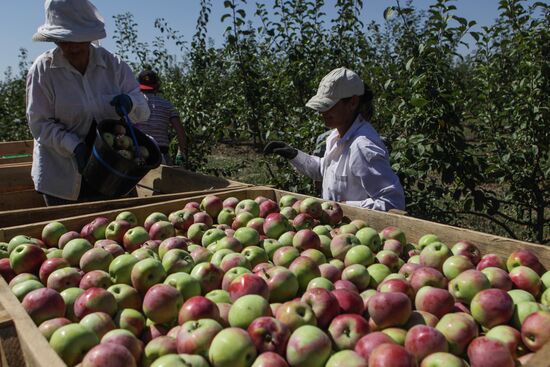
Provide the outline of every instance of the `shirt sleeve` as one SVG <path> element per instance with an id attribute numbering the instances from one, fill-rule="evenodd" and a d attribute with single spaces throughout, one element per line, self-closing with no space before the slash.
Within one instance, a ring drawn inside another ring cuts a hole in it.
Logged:
<path id="1" fill-rule="evenodd" d="M 129 114 L 130 119 L 134 122 L 147 121 L 150 115 L 150 110 L 146 99 L 139 87 L 139 85 L 130 68 L 125 62 L 117 58 L 119 62 L 120 82 L 121 92 L 128 95 L 131 99 L 133 104 L 133 108 Z"/>
<path id="2" fill-rule="evenodd" d="M 384 151 L 380 148 L 376 146 L 368 146 L 362 145 L 356 150 L 352 156 L 351 163 L 353 174 L 360 178 L 361 184 L 365 190 L 366 196 L 364 200 L 352 201 L 346 201 L 346 204 L 366 208 L 383 211 L 387 211 L 390 209 L 405 209 L 404 192 L 397 176 L 392 169 Z"/>
<path id="3" fill-rule="evenodd" d="M 179 117 L 179 113 L 175 107 L 171 102 L 167 100 L 168 106 L 169 104 L 170 114 L 170 118 L 174 118 Z"/>
<path id="4" fill-rule="evenodd" d="M 54 105 L 54 98 L 52 89 L 48 87 L 49 79 L 41 67 L 35 65 L 28 72 L 26 84 L 26 112 L 28 124 L 32 135 L 37 142 L 54 150 L 59 154 L 67 157 L 72 155 L 76 146 L 80 143 L 80 139 L 77 135 L 66 130 L 64 125 L 53 118 L 55 116 Z"/>
<path id="5" fill-rule="evenodd" d="M 322 158 L 316 156 L 310 155 L 298 150 L 298 155 L 293 159 L 289 161 L 298 172 L 307 176 L 316 181 L 322 181 L 321 169 Z"/>

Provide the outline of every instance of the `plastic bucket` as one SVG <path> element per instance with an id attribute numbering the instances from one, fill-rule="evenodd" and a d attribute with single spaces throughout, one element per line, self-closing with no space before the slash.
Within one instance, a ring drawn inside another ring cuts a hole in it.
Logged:
<path id="1" fill-rule="evenodd" d="M 96 131 L 96 135 L 90 158 L 82 174 L 83 178 L 98 192 L 108 197 L 118 197 L 123 196 L 130 192 L 143 177 L 151 170 L 159 166 L 162 159 L 160 151 L 156 143 L 148 136 L 136 128 L 133 129 L 139 146 L 145 146 L 149 152 L 149 156 L 144 163 L 138 163 L 133 159 L 129 159 L 121 155 L 105 141 L 102 135 L 106 132 L 113 133 L 115 125 L 125 125 L 122 121 L 116 120 L 103 120 L 97 126 Z"/>

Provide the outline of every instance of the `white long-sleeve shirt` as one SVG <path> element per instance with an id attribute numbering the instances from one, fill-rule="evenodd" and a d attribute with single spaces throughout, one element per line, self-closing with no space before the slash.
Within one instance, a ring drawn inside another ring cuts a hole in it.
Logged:
<path id="1" fill-rule="evenodd" d="M 391 168 L 387 149 L 376 131 L 371 124 L 359 116 L 341 139 L 336 129 L 328 136 L 324 157 L 321 158 L 298 151 L 298 155 L 290 161 L 297 171 L 317 181 L 322 181 L 322 195 L 323 199 L 343 202 L 350 205 L 384 211 L 391 209 L 405 209 L 405 201 L 404 192 L 398 177 Z"/>
<path id="2" fill-rule="evenodd" d="M 129 95 L 134 105 L 128 116 L 134 121 L 143 121 L 148 119 L 150 113 L 148 105 L 130 68 L 127 64 L 103 48 L 91 45 L 89 62 L 84 76 L 79 72 L 64 58 L 60 49 L 56 48 L 45 52 L 36 59 L 28 73 L 26 94 L 27 102 L 26 113 L 29 126 L 34 139 L 32 174 L 36 191 L 69 200 L 76 200 L 79 195 L 82 177 L 78 172 L 73 152 L 76 146 L 85 139 L 94 118 L 97 123 L 106 119 L 120 119 L 110 101 L 116 96 L 122 93 Z"/>

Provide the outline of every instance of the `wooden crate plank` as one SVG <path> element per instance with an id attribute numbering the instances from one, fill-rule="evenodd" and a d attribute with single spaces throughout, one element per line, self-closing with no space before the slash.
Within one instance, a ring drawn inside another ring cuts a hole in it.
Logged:
<path id="1" fill-rule="evenodd" d="M 548 367 L 550 364 L 550 342 L 548 342 L 532 357 L 531 357 L 527 364 L 524 366 L 529 367 Z"/>
<path id="2" fill-rule="evenodd" d="M 34 144 L 33 140 L 27 140 L 23 141 L 0 142 L 0 155 L 19 154 L 32 154 Z"/>
<path id="3" fill-rule="evenodd" d="M 17 214 L 18 209 L 24 209 L 24 211 L 30 208 L 41 208 L 45 207 L 43 196 L 37 192 L 33 189 L 27 190 L 0 193 L 0 218 L 1 218 L 3 213 L 7 216 L 14 216 L 9 213 L 12 211 L 16 211 L 15 216 L 19 214 Z M 0 220 L 0 227 L 2 227 L 2 218 Z M 22 222 L 23 225 L 26 222 Z"/>
<path id="4" fill-rule="evenodd" d="M 66 366 L 61 359 L 49 345 L 47 341 L 38 330 L 33 321 L 25 311 L 15 296 L 11 291 L 3 278 L 0 277 L 0 302 L 5 310 L 9 313 L 16 327 L 18 339 L 27 366 L 46 367 L 62 367 Z"/>
<path id="5" fill-rule="evenodd" d="M 27 163 L 18 163 L 16 164 L 4 165 L 0 165 L 0 193 L 4 192 L 8 192 L 21 191 L 31 189 L 34 187 L 34 184 L 31 177 L 31 164 Z"/>
<path id="6" fill-rule="evenodd" d="M 226 189 L 186 192 L 169 194 L 142 196 L 138 187 L 138 195 L 141 197 L 133 198 L 127 198 L 90 202 L 49 207 L 45 207 L 43 201 L 42 196 L 38 194 L 33 190 L 30 192 L 19 192 L 4 194 L 0 194 L 0 201 L 5 194 L 11 201 L 12 194 L 14 197 L 24 193 L 23 199 L 30 203 L 29 196 L 38 195 L 36 199 L 36 205 L 27 208 L 9 209 L 0 212 L 0 228 L 9 227 L 39 222 L 48 221 L 87 214 L 150 204 L 179 199 L 187 197 L 205 195 L 222 191 L 227 191 Z M 230 190 L 236 190 L 241 189 L 239 186 Z M 13 206 L 17 205 L 17 201 L 10 204 Z"/>
<path id="7" fill-rule="evenodd" d="M 19 157 L 5 158 L 0 158 L 0 166 L 2 165 L 6 165 L 18 163 L 27 163 L 32 162 L 32 156 L 23 156 Z"/>
<path id="8" fill-rule="evenodd" d="M 160 175 L 160 180 L 155 180 L 153 188 L 164 193 L 171 193 L 185 191 L 192 191 L 233 187 L 241 185 L 245 185 L 243 183 L 226 179 L 221 177 L 212 176 L 190 171 L 177 167 L 161 166 Z"/>

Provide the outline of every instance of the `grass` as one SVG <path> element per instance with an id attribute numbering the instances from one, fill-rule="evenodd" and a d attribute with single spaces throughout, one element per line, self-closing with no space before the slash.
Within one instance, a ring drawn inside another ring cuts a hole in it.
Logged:
<path id="1" fill-rule="evenodd" d="M 213 150 L 212 154 L 208 156 L 208 162 L 206 170 L 210 173 L 216 173 L 229 179 L 255 185 L 262 185 L 269 183 L 269 173 L 258 162 L 264 158 L 261 153 L 256 152 L 254 148 L 248 145 L 237 145 L 223 144 L 219 143 Z"/>

